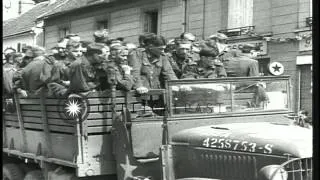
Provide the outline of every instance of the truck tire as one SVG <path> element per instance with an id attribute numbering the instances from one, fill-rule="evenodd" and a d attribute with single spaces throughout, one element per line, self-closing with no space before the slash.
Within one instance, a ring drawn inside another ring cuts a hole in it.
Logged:
<path id="1" fill-rule="evenodd" d="M 41 170 L 33 170 L 35 171 L 31 171 L 27 173 L 24 179 L 25 180 L 43 180 L 45 179 L 43 174 Z"/>
<path id="2" fill-rule="evenodd" d="M 18 165 L 14 164 L 5 164 L 3 167 L 3 180 L 22 180 L 24 176 L 24 175 L 22 171 L 19 167 Z"/>

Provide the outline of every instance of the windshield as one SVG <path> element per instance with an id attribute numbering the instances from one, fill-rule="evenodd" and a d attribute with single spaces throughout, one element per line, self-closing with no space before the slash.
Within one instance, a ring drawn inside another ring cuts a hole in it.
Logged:
<path id="1" fill-rule="evenodd" d="M 264 77 L 259 78 L 233 78 L 205 80 L 182 80 L 168 82 L 170 115 L 174 116 L 177 115 L 202 114 L 216 114 L 240 112 L 251 112 L 277 110 L 289 110 L 289 103 L 288 79 L 276 77 Z"/>

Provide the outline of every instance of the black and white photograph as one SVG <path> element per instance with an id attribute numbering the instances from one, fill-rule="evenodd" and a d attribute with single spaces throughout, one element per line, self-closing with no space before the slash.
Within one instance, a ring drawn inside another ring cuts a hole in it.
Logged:
<path id="1" fill-rule="evenodd" d="M 313 0 L 2 0 L 2 51 L 3 56 L 2 75 L 2 180 L 311 180 L 315 179 L 314 150 L 314 123 L 316 110 L 313 103 L 314 73 L 313 52 Z"/>

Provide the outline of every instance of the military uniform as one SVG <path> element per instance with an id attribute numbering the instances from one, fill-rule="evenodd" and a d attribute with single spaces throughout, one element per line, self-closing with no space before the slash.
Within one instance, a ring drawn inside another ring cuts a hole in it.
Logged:
<path id="1" fill-rule="evenodd" d="M 202 58 L 202 56 L 216 58 L 219 54 L 219 49 L 217 47 L 213 47 L 206 43 L 201 43 L 200 45 L 200 49 L 201 49 L 199 53 Z"/>
<path id="2" fill-rule="evenodd" d="M 206 78 L 213 78 L 226 77 L 227 75 L 226 71 L 223 64 L 219 59 L 219 51 L 218 47 L 213 47 L 206 43 L 202 43 L 204 44 L 201 44 L 201 48 L 200 53 L 201 59 L 199 63 L 201 77 Z"/>
<path id="3" fill-rule="evenodd" d="M 116 88 L 122 90 L 130 90 L 132 86 L 132 79 L 129 74 L 125 74 L 119 64 L 111 59 L 105 60 L 105 58 L 103 52 L 104 45 L 100 43 L 95 43 L 88 45 L 88 52 L 92 50 L 97 51 L 101 51 L 101 54 L 98 56 L 103 56 L 96 60 L 96 56 L 92 56 L 91 62 L 89 62 L 86 56 L 82 56 L 72 63 L 70 67 L 70 83 L 69 92 L 83 92 L 93 90 L 93 89 L 100 90 L 110 89 L 113 82 L 109 80 L 114 80 L 117 85 Z M 93 51 L 93 55 L 97 55 L 94 53 Z"/>
<path id="4" fill-rule="evenodd" d="M 71 63 L 70 68 L 70 81 L 69 92 L 73 93 L 84 92 L 92 90 L 96 88 L 97 87 L 97 83 L 95 77 L 94 69 L 85 56 L 83 56 L 78 58 L 73 62 Z"/>
<path id="5" fill-rule="evenodd" d="M 173 53 L 172 56 L 169 56 L 169 61 L 171 65 L 173 70 L 178 78 L 181 79 L 185 79 L 189 78 L 194 79 L 198 78 L 198 73 L 197 64 L 200 59 L 199 55 L 195 53 L 190 54 L 189 57 L 185 58 L 181 58 L 175 53 Z"/>
<path id="6" fill-rule="evenodd" d="M 14 74 L 15 74 L 17 70 L 13 64 L 11 64 L 7 63 L 3 65 L 3 85 L 4 95 L 7 96 L 11 96 L 13 91 L 13 82 Z"/>
<path id="7" fill-rule="evenodd" d="M 171 66 L 167 56 L 166 55 L 162 55 L 158 58 L 153 57 L 145 51 L 143 50 L 139 51 L 137 50 L 128 55 L 128 62 L 131 67 L 133 67 L 132 72 L 133 78 L 135 85 L 134 89 L 141 87 L 145 87 L 149 89 L 159 89 L 164 88 L 164 81 L 167 80 L 173 80 L 177 79 L 177 78 Z"/>
<path id="8" fill-rule="evenodd" d="M 18 88 L 24 89 L 32 93 L 34 93 L 42 87 L 45 87 L 47 83 L 51 82 L 52 80 L 52 76 L 51 72 L 54 64 L 54 58 L 52 58 L 48 56 L 39 56 L 32 61 L 25 67 L 23 69 L 21 73 L 21 80 L 22 80 L 20 85 L 18 85 Z"/>
<path id="9" fill-rule="evenodd" d="M 227 74 L 223 64 L 220 60 L 216 59 L 212 59 L 209 57 L 207 57 L 203 56 L 199 62 L 198 66 L 199 78 L 216 78 L 227 77 Z"/>
<path id="10" fill-rule="evenodd" d="M 226 70 L 228 78 L 229 77 L 240 77 L 255 76 L 259 76 L 259 70 L 258 63 L 257 61 L 244 56 L 239 56 L 241 57 L 233 57 L 225 58 L 223 62 L 224 66 Z"/>
<path id="11" fill-rule="evenodd" d="M 110 89 L 112 85 L 109 81 L 109 77 L 107 76 L 113 76 L 116 83 L 116 89 L 119 90 L 123 90 L 128 91 L 132 89 L 133 83 L 133 79 L 131 75 L 129 74 L 125 74 L 120 65 L 115 62 L 111 60 L 109 60 L 100 65 L 94 67 L 96 78 L 99 82 L 99 86 L 97 87 L 99 90 L 103 90 Z"/>

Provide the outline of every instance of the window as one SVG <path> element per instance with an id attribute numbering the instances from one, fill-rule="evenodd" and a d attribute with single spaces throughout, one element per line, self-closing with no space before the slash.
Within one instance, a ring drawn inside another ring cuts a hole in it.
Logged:
<path id="1" fill-rule="evenodd" d="M 59 39 L 66 37 L 66 35 L 70 34 L 70 28 L 68 27 L 63 27 L 59 28 Z"/>
<path id="2" fill-rule="evenodd" d="M 17 46 L 17 52 L 21 52 L 22 47 L 21 49 L 21 43 L 18 43 Z"/>
<path id="3" fill-rule="evenodd" d="M 146 11 L 144 14 L 144 32 L 154 33 L 157 34 L 158 30 L 158 10 L 155 10 L 151 11 Z"/>
<path id="4" fill-rule="evenodd" d="M 253 0 L 228 0 L 228 25 L 227 29 L 236 28 L 247 26 L 252 26 L 253 22 Z"/>
<path id="5" fill-rule="evenodd" d="M 290 108 L 289 93 L 289 80 L 281 77 L 257 78 L 250 77 L 246 78 L 240 79 L 231 79 L 227 82 L 222 79 L 217 79 L 198 81 L 194 83 L 190 82 L 187 83 L 182 81 L 168 82 L 169 94 L 169 113 L 173 116 L 189 116 L 192 114 L 213 115 L 233 113 L 239 112 L 240 113 L 245 113 L 260 112 L 272 110 L 286 110 Z M 181 86 L 185 90 L 175 91 L 174 92 L 173 87 Z"/>
<path id="6" fill-rule="evenodd" d="M 262 76 L 269 76 L 270 74 L 268 69 L 270 62 L 270 58 L 262 58 L 258 59 L 259 70 L 259 74 Z"/>
<path id="7" fill-rule="evenodd" d="M 109 27 L 109 21 L 107 20 L 101 20 L 96 22 L 97 28 L 97 30 L 100 30 L 107 29 L 108 31 Z"/>

